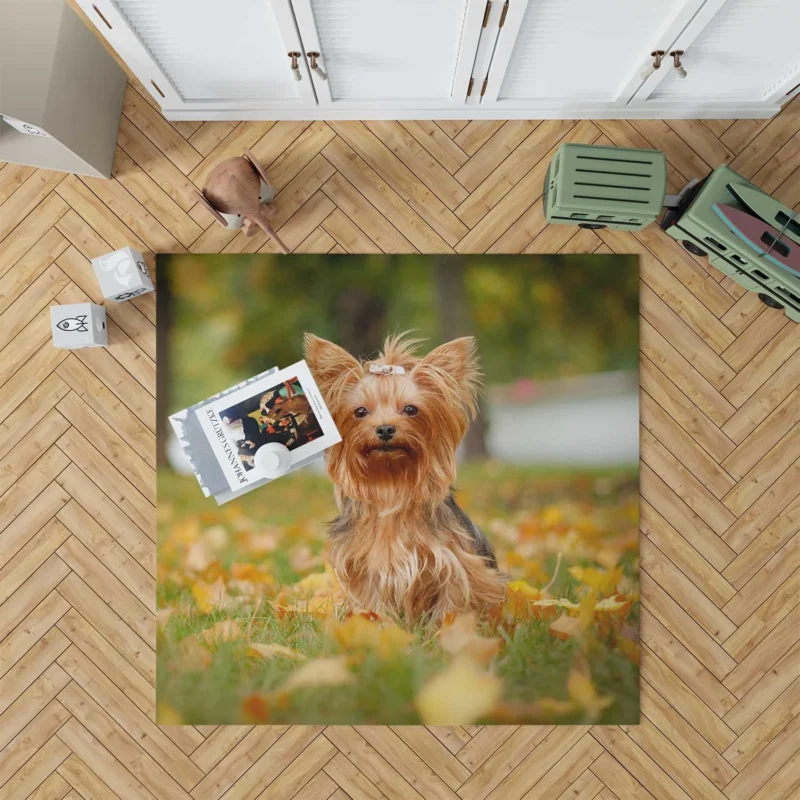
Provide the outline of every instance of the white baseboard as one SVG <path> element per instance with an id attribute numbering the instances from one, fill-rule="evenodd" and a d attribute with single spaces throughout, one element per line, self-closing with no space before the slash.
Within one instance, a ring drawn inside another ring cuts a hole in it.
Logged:
<path id="1" fill-rule="evenodd" d="M 231 109 L 219 109 L 212 106 L 194 108 L 162 109 L 164 116 L 172 121 L 241 120 L 424 120 L 449 119 L 687 119 L 764 119 L 773 117 L 781 110 L 781 106 L 759 103 L 678 105 L 649 104 L 642 106 L 633 105 L 625 106 L 526 107 L 514 108 L 508 106 L 484 108 L 477 106 L 462 106 L 401 108 L 372 104 L 360 106 L 349 105 L 345 108 L 316 108 L 258 109 L 249 108 Z"/>

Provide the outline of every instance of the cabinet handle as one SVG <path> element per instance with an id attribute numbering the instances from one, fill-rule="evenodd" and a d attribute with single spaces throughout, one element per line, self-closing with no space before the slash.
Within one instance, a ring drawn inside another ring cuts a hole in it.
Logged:
<path id="1" fill-rule="evenodd" d="M 687 77 L 687 72 L 681 62 L 681 57 L 685 52 L 682 50 L 674 50 L 669 53 L 673 58 L 674 67 L 677 73 L 678 78 L 683 79 Z"/>
<path id="2" fill-rule="evenodd" d="M 293 77 L 295 81 L 301 81 L 302 77 L 299 66 L 298 60 L 302 54 L 296 51 L 291 51 L 287 54 L 291 60 L 290 67 L 292 71 Z"/>
<path id="3" fill-rule="evenodd" d="M 317 59 L 321 57 L 320 53 L 315 51 L 311 51 L 306 54 L 310 61 L 310 70 L 316 74 L 323 81 L 327 81 L 328 75 L 322 68 L 318 66 Z"/>
<path id="4" fill-rule="evenodd" d="M 653 61 L 640 75 L 641 79 L 645 80 L 651 76 L 656 70 L 660 68 L 662 60 L 666 51 L 656 50 L 651 53 Z"/>

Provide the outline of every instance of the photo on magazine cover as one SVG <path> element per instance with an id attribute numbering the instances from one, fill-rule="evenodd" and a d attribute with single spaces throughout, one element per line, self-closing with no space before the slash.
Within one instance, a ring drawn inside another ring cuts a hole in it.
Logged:
<path id="1" fill-rule="evenodd" d="M 222 425 L 228 435 L 236 444 L 238 455 L 245 469 L 249 471 L 255 467 L 255 452 L 264 444 L 276 442 L 283 445 L 291 451 L 321 437 L 323 432 L 301 383 L 295 375 L 285 381 L 222 410 L 220 414 Z"/>

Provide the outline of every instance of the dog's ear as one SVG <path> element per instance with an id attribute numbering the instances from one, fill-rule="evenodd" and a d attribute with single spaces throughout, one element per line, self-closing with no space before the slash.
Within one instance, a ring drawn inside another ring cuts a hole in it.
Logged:
<path id="1" fill-rule="evenodd" d="M 304 333 L 304 356 L 309 365 L 311 372 L 327 402 L 331 402 L 332 397 L 337 390 L 356 382 L 362 377 L 362 369 L 359 361 L 338 345 L 309 333 Z"/>
<path id="2" fill-rule="evenodd" d="M 443 388 L 456 393 L 460 400 L 474 413 L 477 409 L 477 400 L 483 382 L 479 364 L 476 341 L 474 337 L 469 336 L 456 339 L 439 346 L 422 358 L 412 372 L 412 377 L 422 381 L 427 379 L 439 384 Z"/>

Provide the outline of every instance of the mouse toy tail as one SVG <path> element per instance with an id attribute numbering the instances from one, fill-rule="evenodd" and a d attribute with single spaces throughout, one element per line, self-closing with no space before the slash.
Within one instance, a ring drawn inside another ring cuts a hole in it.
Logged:
<path id="1" fill-rule="evenodd" d="M 276 233 L 271 224 L 264 214 L 260 214 L 256 220 L 256 222 L 263 231 L 274 240 L 280 250 L 283 254 L 287 254 L 290 252 L 288 248 Z"/>

